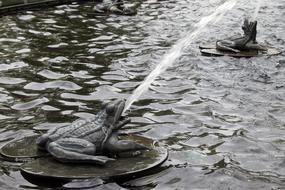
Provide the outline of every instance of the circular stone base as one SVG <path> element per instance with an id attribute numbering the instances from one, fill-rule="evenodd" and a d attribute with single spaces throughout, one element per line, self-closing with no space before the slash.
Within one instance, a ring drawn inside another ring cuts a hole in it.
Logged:
<path id="1" fill-rule="evenodd" d="M 248 51 L 242 51 L 238 53 L 227 51 L 223 51 L 216 49 L 215 45 L 202 45 L 198 48 L 200 48 L 200 52 L 204 55 L 211 56 L 224 56 L 241 57 L 252 57 L 266 55 L 277 55 L 281 53 L 281 51 L 275 48 L 271 47 L 267 47 L 267 51 L 260 51 L 256 50 Z"/>
<path id="2" fill-rule="evenodd" d="M 125 154 L 114 161 L 111 161 L 102 166 L 91 164 L 64 164 L 57 161 L 51 156 L 39 158 L 26 163 L 21 166 L 21 172 L 25 179 L 35 184 L 41 181 L 49 180 L 66 182 L 75 179 L 84 179 L 93 178 L 110 179 L 130 178 L 143 175 L 150 170 L 160 165 L 167 159 L 168 155 L 167 149 L 158 146 L 158 143 L 156 143 L 152 140 L 141 136 L 133 135 L 127 135 L 120 138 L 126 139 L 135 141 L 145 145 L 151 148 L 151 150 L 141 151 L 141 153 L 135 156 L 130 156 L 130 154 Z M 31 146 L 35 146 L 35 144 L 31 144 Z"/>

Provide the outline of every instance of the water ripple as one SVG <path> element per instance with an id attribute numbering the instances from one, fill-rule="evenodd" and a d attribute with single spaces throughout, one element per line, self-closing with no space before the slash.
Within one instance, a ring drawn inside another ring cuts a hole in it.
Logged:
<path id="1" fill-rule="evenodd" d="M 19 103 L 12 106 L 11 108 L 17 110 L 27 110 L 35 107 L 44 103 L 48 102 L 50 101 L 46 98 L 39 98 L 41 99 L 36 99 L 29 102 L 23 103 Z"/>
<path id="2" fill-rule="evenodd" d="M 62 78 L 66 76 L 65 74 L 57 73 L 46 69 L 44 70 L 43 70 L 37 73 L 38 74 L 48 79 L 58 79 Z"/>
<path id="3" fill-rule="evenodd" d="M 38 91 L 42 91 L 50 88 L 52 89 L 56 88 L 64 90 L 80 90 L 82 87 L 72 82 L 68 81 L 57 80 L 55 81 L 46 82 L 44 83 L 32 82 L 24 86 L 24 89 L 34 90 Z"/>
<path id="4" fill-rule="evenodd" d="M 6 77 L 0 77 L 0 84 L 7 84 L 11 85 L 20 84 L 26 82 L 26 80 L 21 78 Z"/>
<path id="5" fill-rule="evenodd" d="M 28 65 L 27 63 L 20 61 L 18 62 L 13 62 L 9 64 L 0 64 L 0 71 L 10 70 L 12 69 L 16 69 L 24 67 L 27 67 Z"/>

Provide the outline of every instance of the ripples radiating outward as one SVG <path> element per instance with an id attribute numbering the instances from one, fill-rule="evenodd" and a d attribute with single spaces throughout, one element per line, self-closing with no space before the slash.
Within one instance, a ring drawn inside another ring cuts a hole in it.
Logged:
<path id="1" fill-rule="evenodd" d="M 285 91 L 284 87 L 285 75 L 284 55 L 273 57 L 259 57 L 247 59 L 236 59 L 228 57 L 204 57 L 199 54 L 198 45 L 203 42 L 209 42 L 236 34 L 239 30 L 244 17 L 250 17 L 255 11 L 256 2 L 240 0 L 219 22 L 210 22 L 206 29 L 195 37 L 175 62 L 150 85 L 150 90 L 142 95 L 139 100 L 134 102 L 128 115 L 132 118 L 132 123 L 126 127 L 125 131 L 139 133 L 165 143 L 170 152 L 170 157 L 165 166 L 172 166 L 153 176 L 131 181 L 126 184 L 129 188 L 167 189 L 279 189 L 285 186 L 284 155 L 285 118 L 284 113 Z M 35 133 L 33 128 L 41 130 L 65 125 L 80 117 L 90 117 L 99 109 L 101 102 L 119 98 L 127 99 L 144 79 L 161 61 L 166 52 L 189 31 L 194 31 L 199 21 L 224 2 L 219 0 L 209 1 L 194 0 L 166 1 L 143 1 L 136 16 L 131 17 L 115 16 L 89 18 L 84 13 L 92 8 L 92 3 L 64 5 L 42 11 L 28 11 L 18 15 L 2 17 L 0 24 L 0 74 L 0 97 L 1 143 Z M 258 12 L 258 41 L 265 41 L 279 48 L 284 48 L 283 0 L 276 1 L 264 1 Z M 23 180 L 18 172 L 11 163 L 1 163 L 1 173 L 0 182 L 2 186 L 24 187 L 31 188 L 29 183 Z M 117 185 L 107 184 L 106 188 L 110 187 L 117 188 Z"/>

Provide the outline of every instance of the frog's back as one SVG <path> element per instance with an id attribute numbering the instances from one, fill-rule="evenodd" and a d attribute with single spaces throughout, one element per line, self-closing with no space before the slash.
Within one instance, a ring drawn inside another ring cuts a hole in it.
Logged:
<path id="1" fill-rule="evenodd" d="M 75 121 L 69 125 L 67 126 L 60 127 L 50 132 L 49 137 L 49 141 L 54 141 L 60 138 L 69 138 L 69 137 L 86 139 L 87 140 L 91 142 L 93 142 L 90 140 L 98 138 L 97 136 L 102 136 L 104 132 L 100 129 L 104 126 L 103 120 L 99 117 L 101 115 L 97 115 L 93 117 L 85 120 L 81 119 Z"/>

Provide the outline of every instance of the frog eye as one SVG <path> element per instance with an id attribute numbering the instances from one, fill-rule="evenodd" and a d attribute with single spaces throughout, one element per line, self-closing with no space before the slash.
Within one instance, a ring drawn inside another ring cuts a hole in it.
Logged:
<path id="1" fill-rule="evenodd" d="M 106 107 L 106 111 L 109 115 L 110 114 L 114 113 L 115 108 L 114 110 L 115 106 L 113 105 L 109 105 Z"/>

